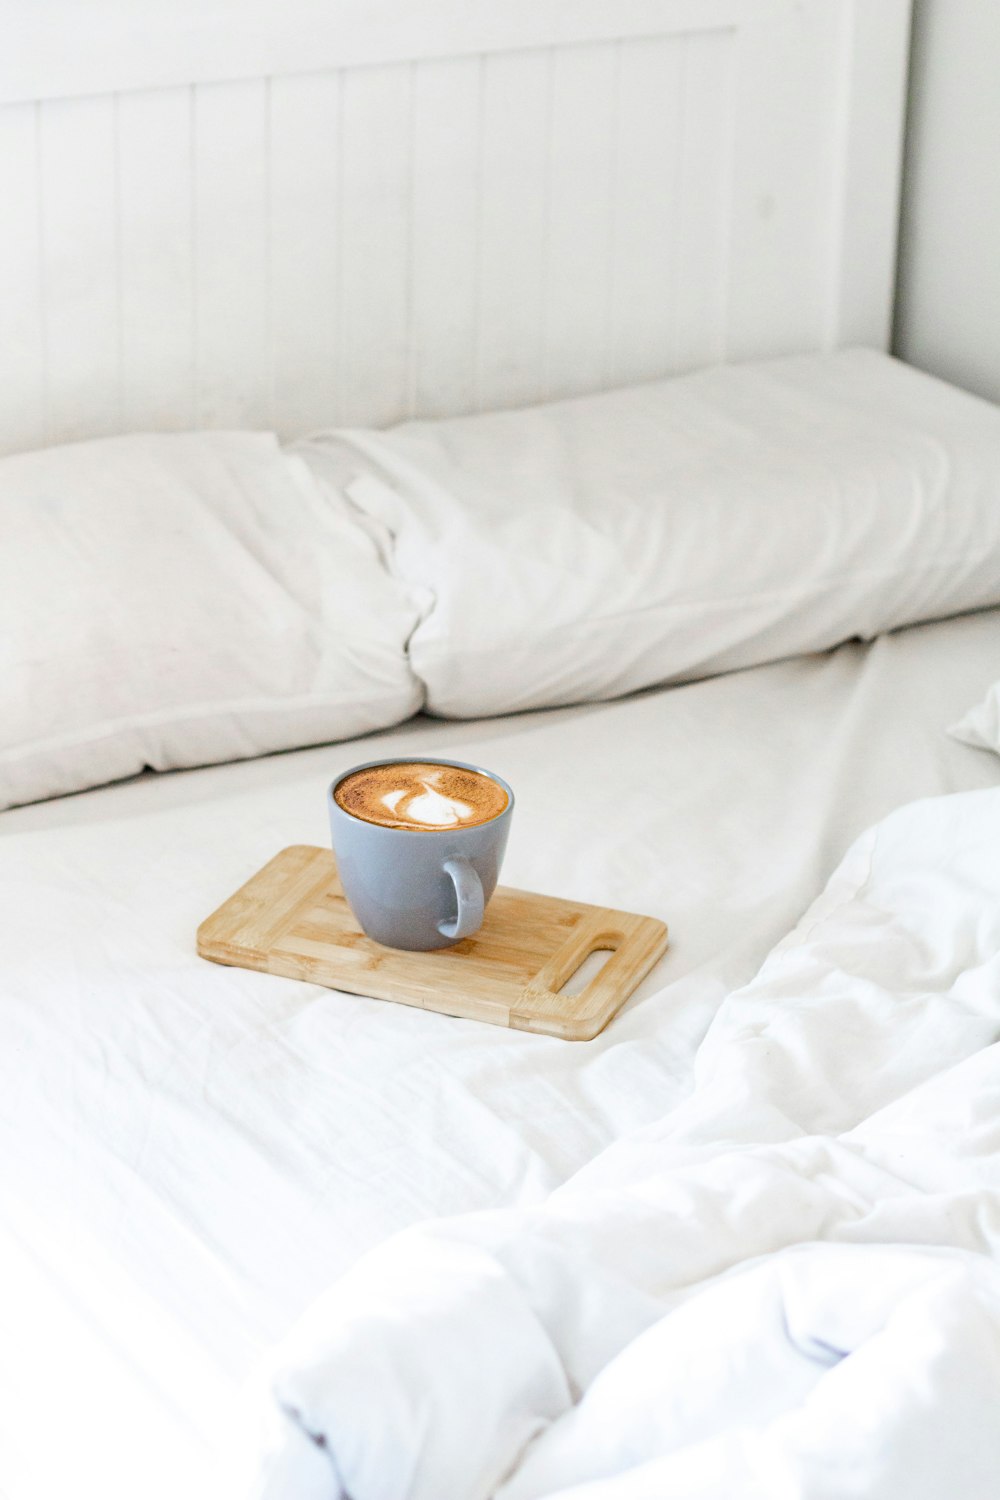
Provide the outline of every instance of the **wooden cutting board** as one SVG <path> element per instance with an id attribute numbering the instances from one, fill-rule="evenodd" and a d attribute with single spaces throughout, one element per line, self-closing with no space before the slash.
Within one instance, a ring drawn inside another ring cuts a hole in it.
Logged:
<path id="1" fill-rule="evenodd" d="M 589 1040 L 598 1034 L 667 949 L 667 926 L 658 919 L 501 887 L 493 894 L 480 932 L 449 948 L 422 953 L 385 948 L 364 936 L 342 892 L 332 851 L 316 847 L 294 845 L 278 854 L 199 927 L 197 950 L 203 958 L 453 1015 L 572 1040 Z M 613 950 L 600 972 L 577 994 L 559 993 L 590 953 L 601 950 Z"/>

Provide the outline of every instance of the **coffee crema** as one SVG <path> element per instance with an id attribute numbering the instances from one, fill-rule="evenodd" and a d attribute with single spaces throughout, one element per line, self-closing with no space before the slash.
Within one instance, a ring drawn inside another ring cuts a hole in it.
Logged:
<path id="1" fill-rule="evenodd" d="M 361 820 L 391 828 L 421 831 L 447 831 L 486 823 L 500 815 L 509 804 L 508 794 L 500 784 L 485 774 L 435 762 L 403 761 L 361 769 L 351 774 L 336 786 L 333 797 L 342 809 Z"/>

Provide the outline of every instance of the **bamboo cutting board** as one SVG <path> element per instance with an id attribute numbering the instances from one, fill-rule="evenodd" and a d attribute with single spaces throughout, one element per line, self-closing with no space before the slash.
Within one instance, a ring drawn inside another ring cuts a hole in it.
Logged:
<path id="1" fill-rule="evenodd" d="M 589 1040 L 598 1034 L 667 949 L 667 926 L 657 919 L 498 886 L 488 906 L 481 931 L 451 947 L 424 953 L 385 948 L 364 936 L 342 892 L 333 853 L 319 847 L 293 846 L 279 853 L 199 927 L 197 938 L 198 954 L 213 961 L 300 979 L 337 989 L 509 1027 L 574 1040 Z M 559 993 L 590 953 L 603 950 L 613 950 L 601 971 L 577 994 Z"/>

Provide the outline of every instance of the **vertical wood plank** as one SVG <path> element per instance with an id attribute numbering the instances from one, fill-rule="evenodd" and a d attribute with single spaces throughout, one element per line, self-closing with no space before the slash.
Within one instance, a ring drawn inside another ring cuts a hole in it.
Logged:
<path id="1" fill-rule="evenodd" d="M 45 329 L 49 398 L 48 440 L 62 442 L 117 432 L 121 426 L 120 342 L 116 165 L 116 102 L 113 97 L 45 102 L 40 113 L 41 262 L 46 304 Z"/>
<path id="2" fill-rule="evenodd" d="M 619 87 L 618 133 L 615 154 L 614 219 L 617 226 L 613 255 L 608 376 L 613 385 L 667 374 L 671 361 L 675 257 L 680 226 L 679 193 L 684 98 L 682 73 L 683 39 L 666 37 L 632 40 L 623 46 Z"/>
<path id="3" fill-rule="evenodd" d="M 545 272 L 548 223 L 548 165 L 552 54 L 546 51 L 526 51 L 483 58 L 479 179 L 478 290 L 476 379 L 473 400 L 478 410 L 540 400 L 545 394 L 543 363 L 545 316 Z"/>
<path id="4" fill-rule="evenodd" d="M 840 221 L 831 228 L 839 251 L 832 273 L 827 300 L 826 344 L 830 345 L 858 343 L 887 349 L 891 334 L 908 72 L 911 0 L 883 0 L 877 7 L 849 0 L 843 25 L 847 33 L 844 72 L 840 85 L 844 126 L 838 152 L 841 187 L 835 198 L 840 210 Z M 994 269 L 991 282 L 995 292 L 998 283 Z M 996 183 L 991 163 L 989 181 Z"/>
<path id="5" fill-rule="evenodd" d="M 411 214 L 412 66 L 405 64 L 348 71 L 343 78 L 342 149 L 342 201 L 340 235 L 341 421 L 382 426 L 402 418 L 407 410 Z"/>
<path id="6" fill-rule="evenodd" d="M 272 335 L 274 396 L 273 421 L 282 436 L 332 425 L 337 420 L 339 399 L 336 352 L 339 334 L 337 284 L 338 266 L 340 74 L 318 73 L 296 78 L 274 78 L 271 89 L 270 184 Z"/>
<path id="7" fill-rule="evenodd" d="M 192 268 L 193 232 L 191 106 L 189 89 L 170 89 L 124 95 L 119 102 L 118 121 L 122 345 L 122 416 L 125 429 L 185 429 L 195 424 L 194 357 L 194 290 Z"/>
<path id="8" fill-rule="evenodd" d="M 427 416 L 453 414 L 471 409 L 475 385 L 479 136 L 481 65 L 474 57 L 418 64 L 414 76 L 413 203 L 412 246 L 413 289 L 408 345 L 407 413 Z"/>
<path id="9" fill-rule="evenodd" d="M 269 94 L 265 80 L 200 86 L 193 91 L 195 350 L 196 411 L 199 426 L 269 428 L 272 424 L 269 284 L 268 138 Z"/>
<path id="10" fill-rule="evenodd" d="M 670 355 L 673 368 L 679 372 L 725 358 L 733 179 L 734 79 L 732 36 L 729 32 L 693 34 L 683 40 L 683 124 L 679 188 L 679 231 L 675 263 L 673 330 Z"/>
<path id="11" fill-rule="evenodd" d="M 10 452 L 41 446 L 46 442 L 46 402 L 44 352 L 44 327 L 38 158 L 38 105 L 18 104 L 0 108 L 0 287 L 3 291 L 0 300 L 0 452 Z"/>
<path id="12" fill-rule="evenodd" d="M 566 395 L 600 388 L 607 381 L 613 250 L 618 228 L 615 222 L 613 184 L 617 123 L 620 45 L 614 44 L 559 49 L 555 55 L 549 176 L 549 223 L 546 294 L 545 382 L 548 395 Z"/>
<path id="13" fill-rule="evenodd" d="M 845 4 L 850 0 L 835 4 L 796 6 L 770 4 L 750 13 L 736 32 L 737 75 L 734 136 L 736 141 L 730 291 L 730 357 L 744 358 L 823 347 L 826 333 L 828 289 L 840 248 L 836 227 L 842 201 L 846 121 L 852 106 L 844 43 Z"/>

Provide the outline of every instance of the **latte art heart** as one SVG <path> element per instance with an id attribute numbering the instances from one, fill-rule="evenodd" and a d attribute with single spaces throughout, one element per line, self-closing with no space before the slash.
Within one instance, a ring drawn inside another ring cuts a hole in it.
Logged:
<path id="1" fill-rule="evenodd" d="M 347 776 L 335 789 L 335 799 L 344 810 L 361 819 L 388 827 L 427 831 L 442 831 L 480 824 L 498 816 L 506 808 L 508 799 L 505 790 L 490 777 L 478 772 L 432 762 L 399 762 L 366 768 Z"/>
<path id="2" fill-rule="evenodd" d="M 420 794 L 391 793 L 381 799 L 394 815 L 427 827 L 452 827 L 473 820 L 475 811 L 469 804 L 440 793 L 429 780 L 421 783 L 423 790 Z"/>

